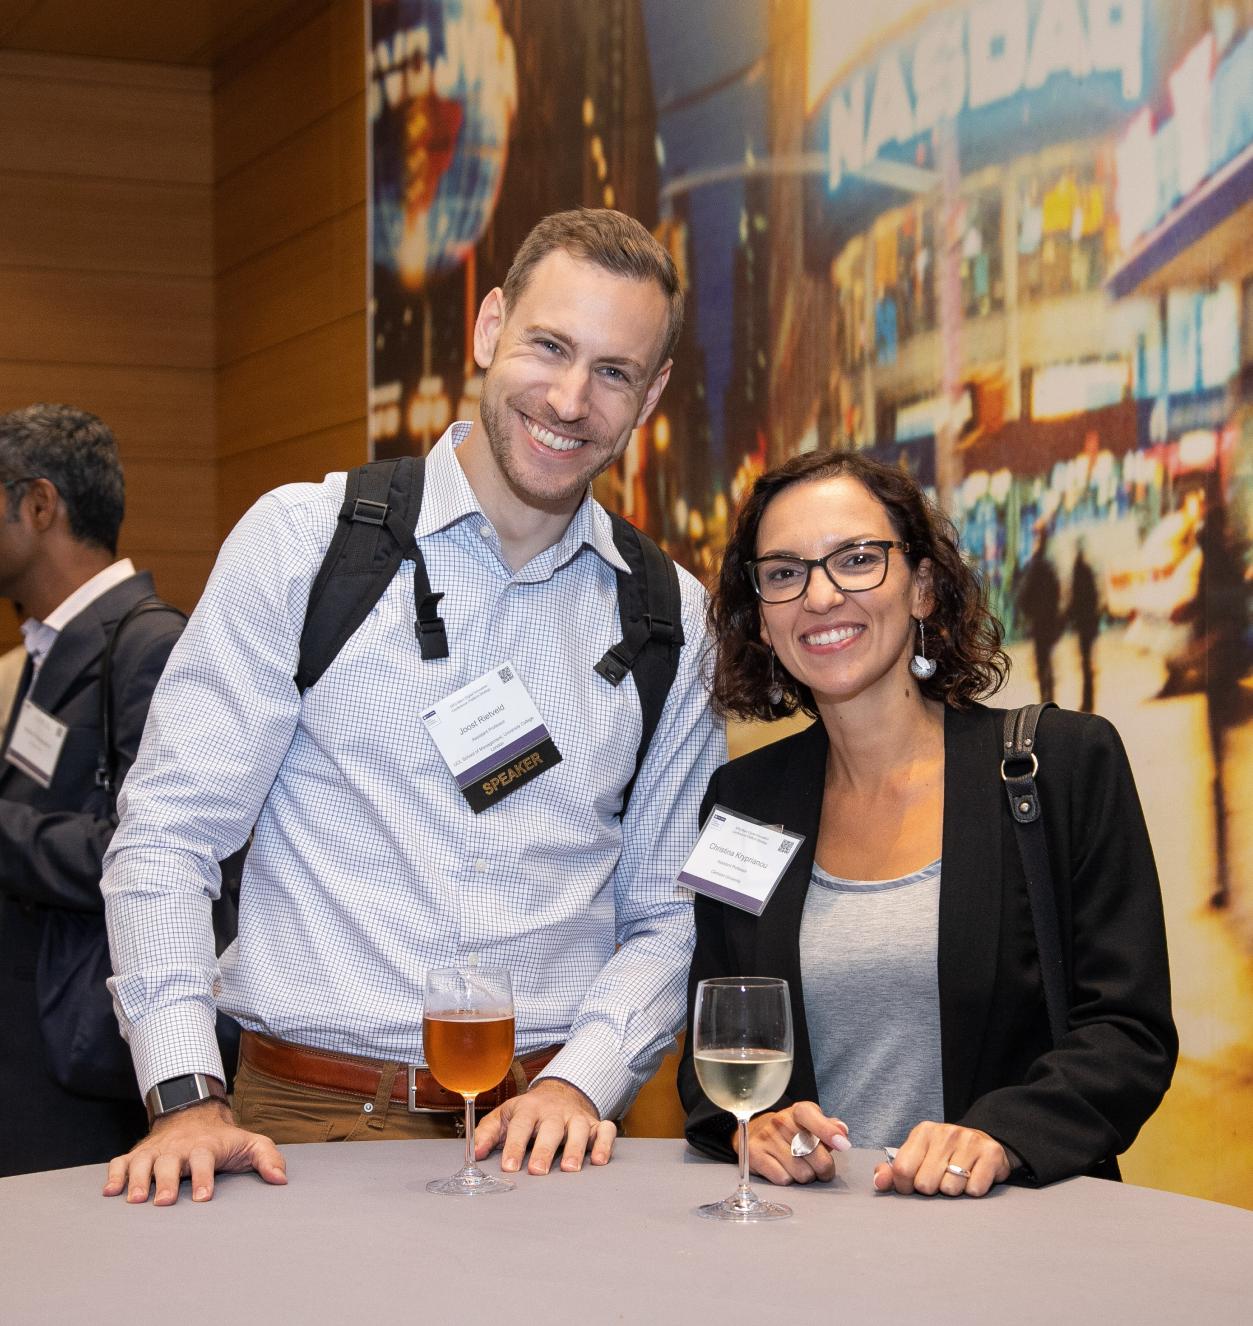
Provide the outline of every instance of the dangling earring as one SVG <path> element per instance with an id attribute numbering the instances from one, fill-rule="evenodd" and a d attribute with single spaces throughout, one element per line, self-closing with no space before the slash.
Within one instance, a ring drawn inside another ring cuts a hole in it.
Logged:
<path id="1" fill-rule="evenodd" d="M 770 646 L 770 681 L 767 693 L 768 702 L 773 706 L 778 706 L 784 698 L 784 691 L 776 675 L 775 662 L 776 658 L 773 648 Z"/>
<path id="2" fill-rule="evenodd" d="M 925 648 L 925 628 L 922 620 L 918 619 L 919 640 L 918 651 L 912 659 L 909 665 L 910 672 L 916 679 L 923 680 L 931 678 L 937 670 L 937 664 L 935 660 L 926 657 Z"/>

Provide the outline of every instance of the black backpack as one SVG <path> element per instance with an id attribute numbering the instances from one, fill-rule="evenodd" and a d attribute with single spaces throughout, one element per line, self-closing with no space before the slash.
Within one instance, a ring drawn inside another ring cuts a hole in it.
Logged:
<path id="1" fill-rule="evenodd" d="M 382 596 L 403 560 L 414 563 L 415 631 L 423 660 L 448 657 L 447 635 L 437 607 L 444 594 L 432 590 L 424 559 L 414 537 L 424 488 L 424 461 L 414 456 L 360 465 L 349 472 L 336 530 L 312 587 L 300 644 L 300 659 L 294 682 L 301 693 L 316 683 Z M 642 731 L 633 774 L 623 791 L 624 812 L 675 676 L 684 640 L 678 575 L 673 561 L 648 536 L 611 511 L 613 540 L 632 573 L 617 573 L 618 604 L 623 636 L 594 666 L 607 683 L 616 687 L 631 672 L 634 676 L 642 708 Z"/>

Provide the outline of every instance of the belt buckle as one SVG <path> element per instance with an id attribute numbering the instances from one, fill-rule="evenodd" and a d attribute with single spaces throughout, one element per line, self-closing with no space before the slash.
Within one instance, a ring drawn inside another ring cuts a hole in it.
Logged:
<path id="1" fill-rule="evenodd" d="M 416 1073 L 421 1071 L 417 1065 L 410 1064 L 406 1066 L 407 1082 L 407 1108 L 409 1113 L 446 1113 L 450 1111 L 434 1107 L 422 1106 L 417 1104 L 416 1097 Z"/>

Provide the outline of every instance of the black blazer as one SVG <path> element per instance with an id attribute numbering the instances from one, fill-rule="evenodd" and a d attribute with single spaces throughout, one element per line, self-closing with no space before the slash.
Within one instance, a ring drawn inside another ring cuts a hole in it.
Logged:
<path id="1" fill-rule="evenodd" d="M 114 829 L 105 795 L 95 782 L 99 745 L 100 668 L 106 643 L 115 625 L 133 604 L 154 594 L 153 578 L 145 571 L 116 585 L 71 620 L 59 634 L 29 694 L 32 700 L 69 727 L 51 786 L 46 789 L 0 758 L 0 1002 L 5 1021 L 0 1030 L 0 1174 L 108 1159 L 142 1133 L 147 1116 L 138 1102 L 92 1101 L 61 1090 L 44 1071 L 34 975 L 47 921 L 55 909 L 94 914 L 103 933 L 104 921 L 100 883 L 102 858 Z M 116 736 L 119 781 L 134 762 L 153 690 L 184 624 L 178 614 L 150 612 L 135 617 L 118 639 L 113 660 Z"/>
<path id="2" fill-rule="evenodd" d="M 1046 710 L 1038 729 L 1039 787 L 1056 886 L 1070 992 L 1070 1030 L 1055 1050 L 1051 1044 L 1023 870 L 999 770 L 1002 711 L 978 707 L 945 713 L 945 768 L 938 968 L 945 1119 L 985 1131 L 1017 1153 L 1040 1183 L 1094 1170 L 1128 1147 L 1169 1086 L 1177 1053 L 1160 891 L 1149 839 L 1125 751 L 1113 726 L 1097 716 Z M 689 1027 L 697 982 L 716 975 L 773 975 L 789 980 L 796 1045 L 793 1075 L 781 1105 L 818 1098 L 804 1008 L 799 933 L 817 839 L 828 742 L 818 721 L 800 733 L 722 766 L 711 779 L 701 817 L 716 803 L 803 834 L 805 839 L 760 918 L 701 896 L 695 902 L 697 935 L 689 986 Z M 688 1112 L 687 1139 L 704 1152 L 729 1159 L 734 1120 L 705 1099 L 695 1075 L 690 1034 L 679 1069 L 679 1091 Z"/>

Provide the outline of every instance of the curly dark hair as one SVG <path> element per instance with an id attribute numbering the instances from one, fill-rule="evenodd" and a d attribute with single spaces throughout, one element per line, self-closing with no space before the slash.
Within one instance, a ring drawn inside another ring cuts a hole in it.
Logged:
<path id="1" fill-rule="evenodd" d="M 772 682 L 772 651 L 761 641 L 759 603 L 748 576 L 747 563 L 757 556 L 757 534 L 765 509 L 780 492 L 794 484 L 844 475 L 858 480 L 883 505 L 898 537 L 910 546 L 906 556 L 911 567 L 930 559 L 933 608 L 926 620 L 928 653 L 938 664 L 934 676 L 918 683 L 923 695 L 961 709 L 999 689 L 1007 677 L 1011 662 L 1002 647 L 1003 625 L 990 613 L 981 581 L 959 553 L 957 530 L 907 473 L 856 452 L 830 451 L 802 454 L 758 478 L 738 512 L 709 605 L 708 620 L 717 647 L 712 689 L 714 707 L 720 714 L 744 719 L 775 720 L 801 710 L 816 717 L 814 694 L 775 662 Z M 772 684 L 783 690 L 778 703 L 770 700 Z"/>

